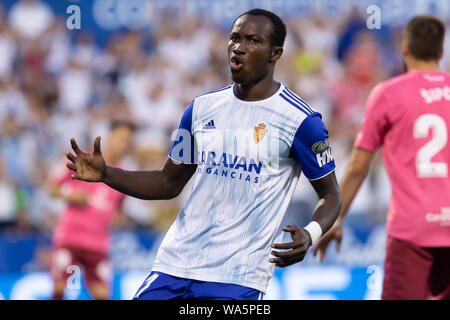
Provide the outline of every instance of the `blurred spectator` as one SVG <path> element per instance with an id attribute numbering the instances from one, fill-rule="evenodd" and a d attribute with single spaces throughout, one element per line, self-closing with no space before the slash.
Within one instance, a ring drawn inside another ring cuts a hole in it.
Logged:
<path id="1" fill-rule="evenodd" d="M 345 18 L 342 24 L 341 29 L 340 35 L 336 50 L 337 56 L 339 60 L 343 60 L 347 52 L 356 40 L 355 41 L 355 36 L 360 32 L 366 30 L 366 27 L 364 19 L 361 13 L 355 5 L 350 11 L 347 18 Z"/>
<path id="2" fill-rule="evenodd" d="M 66 65 L 69 58 L 70 54 L 71 47 L 69 34 L 68 34 L 66 29 L 65 22 L 62 18 L 58 17 L 57 16 L 45 34 L 42 39 L 42 45 L 45 49 L 47 53 L 45 61 L 45 69 L 48 73 L 53 74 L 57 74 L 61 72 Z"/>
<path id="3" fill-rule="evenodd" d="M 39 0 L 20 0 L 12 7 L 9 13 L 9 22 L 14 31 L 16 31 L 23 40 L 36 40 L 43 35 L 45 31 L 49 28 L 53 19 L 53 13 L 50 7 L 46 4 Z"/>
<path id="4" fill-rule="evenodd" d="M 0 124 L 2 124 L 8 116 L 14 115 L 16 119 L 24 124 L 29 121 L 29 112 L 28 103 L 24 93 L 20 90 L 17 78 L 14 76 L 9 76 L 11 77 L 0 78 Z M 0 134 L 2 134 L 2 130 L 0 128 Z"/>
<path id="5" fill-rule="evenodd" d="M 73 114 L 82 114 L 86 112 L 92 92 L 92 71 L 89 66 L 78 62 L 74 59 L 68 62 L 67 66 L 58 78 L 59 99 L 60 99 L 59 103 L 61 111 Z"/>
<path id="6" fill-rule="evenodd" d="M 5 13 L 3 7 L 0 6 L 0 57 L 2 57 L 0 60 L 0 79 L 5 78 L 11 76 L 14 68 L 14 63 L 16 58 L 17 52 L 17 46 L 15 41 L 13 32 L 10 29 L 6 23 L 5 18 Z"/>
<path id="7" fill-rule="evenodd" d="M 0 156 L 0 231 L 6 227 L 14 226 L 16 222 L 16 217 L 15 194 L 15 189 L 14 185 L 10 180 L 4 167 L 3 162 Z"/>

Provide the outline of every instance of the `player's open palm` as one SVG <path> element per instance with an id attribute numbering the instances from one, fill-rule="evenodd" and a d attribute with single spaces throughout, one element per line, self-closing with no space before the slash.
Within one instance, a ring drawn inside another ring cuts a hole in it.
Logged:
<path id="1" fill-rule="evenodd" d="M 325 257 L 327 249 L 330 243 L 335 240 L 336 242 L 336 251 L 339 252 L 342 240 L 343 233 L 341 225 L 336 225 L 328 230 L 320 239 L 317 243 L 313 249 L 313 253 L 315 257 L 319 252 L 319 261 L 323 261 Z"/>
<path id="2" fill-rule="evenodd" d="M 71 139 L 72 148 L 75 153 L 75 155 L 72 153 L 66 153 L 67 158 L 71 161 L 71 163 L 67 163 L 67 167 L 71 170 L 75 172 L 72 176 L 72 179 L 77 179 L 90 182 L 100 182 L 103 176 L 106 169 L 106 165 L 100 149 L 100 137 L 96 137 L 94 144 L 94 149 L 91 154 L 82 152 L 79 148 L 74 138 Z"/>

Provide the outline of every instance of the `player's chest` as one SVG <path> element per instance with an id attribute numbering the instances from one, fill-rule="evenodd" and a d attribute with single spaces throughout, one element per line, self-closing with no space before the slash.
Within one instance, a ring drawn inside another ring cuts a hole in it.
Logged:
<path id="1" fill-rule="evenodd" d="M 213 155 L 234 159 L 234 157 L 244 157 L 266 161 L 272 157 L 287 156 L 288 150 L 284 147 L 288 138 L 288 133 L 283 127 L 283 118 L 272 111 L 269 106 L 236 106 L 223 104 L 207 110 L 199 114 L 194 118 L 192 131 L 195 139 L 196 149 L 200 161 L 210 162 Z"/>

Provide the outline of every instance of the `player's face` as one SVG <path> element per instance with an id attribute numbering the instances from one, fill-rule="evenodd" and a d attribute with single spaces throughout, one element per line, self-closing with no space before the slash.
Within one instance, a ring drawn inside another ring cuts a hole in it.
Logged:
<path id="1" fill-rule="evenodd" d="M 263 16 L 244 15 L 235 22 L 230 33 L 230 37 L 228 47 L 228 56 L 233 82 L 243 84 L 248 84 L 260 81 L 268 75 L 273 65 L 271 59 L 272 53 L 271 36 L 273 28 L 271 21 L 267 18 Z"/>
<path id="2" fill-rule="evenodd" d="M 109 140 L 111 141 L 110 148 L 111 151 L 115 156 L 120 157 L 124 156 L 129 149 L 132 141 L 132 134 L 133 136 L 132 130 L 125 126 L 119 126 L 113 130 L 110 134 Z"/>

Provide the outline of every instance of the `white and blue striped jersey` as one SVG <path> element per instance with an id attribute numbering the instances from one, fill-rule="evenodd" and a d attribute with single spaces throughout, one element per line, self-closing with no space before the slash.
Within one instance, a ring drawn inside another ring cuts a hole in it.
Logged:
<path id="1" fill-rule="evenodd" d="M 265 292 L 274 270 L 274 264 L 269 263 L 271 244 L 282 240 L 281 222 L 302 171 L 309 180 L 320 179 L 334 170 L 335 166 L 328 140 L 328 134 L 319 113 L 282 84 L 276 93 L 267 99 L 256 101 L 242 101 L 233 94 L 233 84 L 224 87 L 194 99 L 184 113 L 169 155 L 175 162 L 194 163 L 199 165 L 189 184 L 191 189 L 184 205 L 160 246 L 154 263 L 153 270 L 184 278 L 207 281 L 238 284 Z"/>

